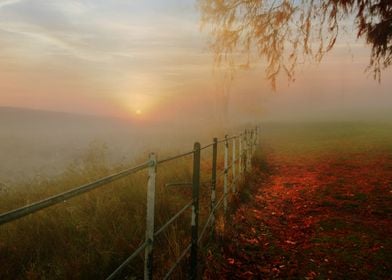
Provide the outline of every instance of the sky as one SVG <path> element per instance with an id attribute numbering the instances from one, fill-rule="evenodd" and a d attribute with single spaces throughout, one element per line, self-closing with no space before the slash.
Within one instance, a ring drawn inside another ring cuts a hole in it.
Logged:
<path id="1" fill-rule="evenodd" d="M 198 17 L 194 1 L 143 1 L 139 0 L 89 1 L 35 0 L 7 1 L 1 0 L 0 6 L 0 79 L 1 105 L 113 115 L 121 115 L 152 110 L 158 102 L 161 106 L 174 101 L 180 95 L 202 80 L 200 73 L 211 70 L 210 56 L 201 38 L 204 35 L 199 32 Z"/>
<path id="2" fill-rule="evenodd" d="M 215 117 L 217 105 L 217 84 L 214 77 L 212 56 L 207 47 L 207 33 L 200 31 L 200 16 L 195 1 L 191 0 L 66 0 L 0 0 L 0 106 L 22 107 L 47 110 L 100 115 L 137 119 L 168 120 L 187 118 L 205 121 Z M 383 73 L 383 83 L 379 84 L 364 72 L 369 60 L 369 49 L 363 42 L 350 39 L 350 47 L 342 40 L 320 65 L 311 64 L 300 67 L 294 84 L 288 84 L 284 78 L 278 83 L 278 92 L 273 92 L 264 77 L 262 63 L 250 72 L 239 73 L 231 88 L 230 111 L 231 118 L 248 120 L 253 118 L 276 119 L 305 118 L 318 115 L 335 116 L 347 112 L 388 111 L 391 107 L 392 74 L 390 70 Z"/>

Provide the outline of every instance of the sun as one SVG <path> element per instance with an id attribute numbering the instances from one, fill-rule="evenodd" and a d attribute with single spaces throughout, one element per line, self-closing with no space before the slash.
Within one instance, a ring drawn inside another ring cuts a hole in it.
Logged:
<path id="1" fill-rule="evenodd" d="M 138 108 L 135 112 L 136 115 L 141 115 L 142 113 L 143 112 L 139 109 Z"/>

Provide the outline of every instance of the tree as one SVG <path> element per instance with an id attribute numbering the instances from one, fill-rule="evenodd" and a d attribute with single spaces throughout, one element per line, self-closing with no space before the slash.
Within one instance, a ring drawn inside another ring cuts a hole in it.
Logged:
<path id="1" fill-rule="evenodd" d="M 215 55 L 215 64 L 221 66 L 225 64 L 233 74 L 238 68 L 249 69 L 253 57 L 265 59 L 267 63 L 266 70 L 267 77 L 270 81 L 273 88 L 276 88 L 276 80 L 279 73 L 285 72 L 289 80 L 293 81 L 295 77 L 295 70 L 298 63 L 311 59 L 320 62 L 325 54 L 333 48 L 341 28 L 347 21 L 351 21 L 357 32 L 357 38 L 363 37 L 371 48 L 370 59 L 368 70 L 372 71 L 375 79 L 380 80 L 382 70 L 390 66 L 392 62 L 392 0 L 198 0 L 202 15 L 202 21 L 204 28 L 209 27 L 211 34 L 211 47 Z"/>

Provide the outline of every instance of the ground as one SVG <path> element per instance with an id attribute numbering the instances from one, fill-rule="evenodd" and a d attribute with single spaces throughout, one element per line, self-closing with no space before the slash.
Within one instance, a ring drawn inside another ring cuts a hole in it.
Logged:
<path id="1" fill-rule="evenodd" d="M 230 217 L 218 246 L 208 250 L 204 279 L 392 279 L 392 155 L 389 150 L 355 149 L 346 152 L 337 150 L 313 149 L 300 153 L 265 148 L 261 147 L 254 162 L 254 168 L 244 189 L 240 192 L 236 207 Z"/>

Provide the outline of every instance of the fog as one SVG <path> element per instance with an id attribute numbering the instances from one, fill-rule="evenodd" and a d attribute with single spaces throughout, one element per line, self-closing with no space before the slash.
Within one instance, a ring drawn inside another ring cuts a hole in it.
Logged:
<path id="1" fill-rule="evenodd" d="M 188 93 L 167 98 L 153 113 L 144 112 L 124 118 L 74 113 L 62 113 L 53 111 L 6 107 L 0 107 L 0 183 L 11 186 L 20 181 L 28 181 L 38 176 L 51 177 L 61 173 L 72 164 L 77 166 L 89 152 L 96 150 L 104 150 L 109 165 L 123 164 L 127 166 L 131 166 L 146 159 L 149 152 L 157 152 L 159 157 L 190 150 L 195 140 L 207 145 L 214 136 L 222 137 L 226 133 L 237 133 L 240 129 L 252 125 L 275 122 L 339 122 L 343 121 L 392 122 L 392 96 L 390 92 L 392 85 L 392 71 L 388 70 L 384 72 L 380 84 L 365 72 L 367 61 L 366 56 L 353 61 L 349 56 L 342 56 L 337 48 L 325 62 L 300 67 L 294 83 L 288 83 L 284 77 L 280 78 L 277 91 L 273 91 L 263 75 L 262 64 L 249 71 L 239 73 L 231 84 L 228 97 L 227 115 L 224 114 L 224 102 L 215 81 L 211 78 L 199 83 L 197 88 L 190 89 Z"/>
<path id="2" fill-rule="evenodd" d="M 233 121 L 244 118 L 248 120 L 257 119 L 262 122 L 269 121 L 303 121 L 307 122 L 318 121 L 391 121 L 392 117 L 392 70 L 387 68 L 382 74 L 380 83 L 374 79 L 370 72 L 366 71 L 369 61 L 369 56 L 362 45 L 355 45 L 351 47 L 339 45 L 329 53 L 320 64 L 312 63 L 299 65 L 294 82 L 288 82 L 285 76 L 281 75 L 278 81 L 276 91 L 272 90 L 263 73 L 263 65 L 261 64 L 246 72 L 240 72 L 233 83 L 230 97 L 231 112 Z"/>
<path id="3" fill-rule="evenodd" d="M 331 53 L 329 61 L 316 65 L 308 65 L 301 67 L 294 83 L 288 83 L 283 76 L 279 81 L 277 91 L 273 91 L 263 75 L 262 65 L 248 71 L 239 73 L 231 84 L 228 99 L 227 115 L 224 114 L 224 102 L 212 79 L 207 80 L 196 89 L 190 90 L 189 94 L 178 95 L 160 105 L 159 110 L 152 115 L 144 114 L 122 118 L 19 108 L 0 107 L 0 184 L 11 185 L 20 181 L 27 181 L 38 176 L 51 177 L 61 173 L 72 164 L 78 166 L 87 153 L 96 150 L 104 150 L 109 165 L 123 164 L 129 166 L 145 160 L 149 152 L 157 152 L 159 157 L 190 150 L 195 140 L 207 145 L 214 136 L 222 137 L 227 133 L 236 133 L 242 128 L 256 124 L 262 127 L 263 123 L 286 122 L 339 122 L 343 121 L 382 122 L 392 122 L 392 96 L 389 91 L 392 86 L 392 71 L 388 70 L 384 72 L 380 84 L 363 71 L 368 63 L 365 57 L 354 61 L 348 56 L 339 55 L 339 49 Z"/>
<path id="4" fill-rule="evenodd" d="M 278 76 L 277 91 L 273 91 L 270 83 L 265 77 L 265 61 L 252 61 L 252 68 L 246 71 L 238 70 L 227 86 L 222 81 L 222 72 L 214 66 L 212 52 L 208 48 L 207 34 L 200 31 L 200 15 L 193 1 L 116 1 L 108 3 L 92 1 L 53 1 L 39 0 L 39 4 L 23 1 L 8 1 L 0 6 L 0 75 L 0 183 L 10 185 L 13 181 L 28 180 L 36 176 L 54 176 L 61 173 L 71 164 L 77 164 L 89 150 L 106 149 L 109 164 L 122 163 L 129 165 L 145 159 L 148 152 L 155 151 L 162 155 L 190 150 L 194 141 L 209 143 L 213 137 L 237 132 L 246 126 L 268 122 L 392 121 L 392 72 L 390 68 L 383 72 L 380 84 L 366 70 L 369 63 L 370 48 L 363 41 L 354 39 L 352 34 L 343 34 L 331 52 L 318 64 L 308 61 L 298 64 L 294 81 L 289 83 L 284 75 Z M 222 84 L 228 89 L 224 94 Z"/>
<path id="5" fill-rule="evenodd" d="M 199 141 L 205 144 L 211 142 L 213 136 L 223 137 L 224 130 L 214 126 L 206 126 L 199 122 L 174 121 L 169 123 L 165 121 L 149 122 L 137 122 L 115 118 L 74 114 L 46 111 L 17 108 L 0 107 L 0 184 L 8 186 L 22 181 L 27 182 L 36 177 L 52 177 L 62 173 L 72 164 L 78 166 L 86 157 L 89 153 L 102 152 L 106 155 L 108 168 L 120 164 L 130 167 L 146 160 L 149 152 L 154 152 L 163 157 L 192 150 L 194 141 Z"/>

